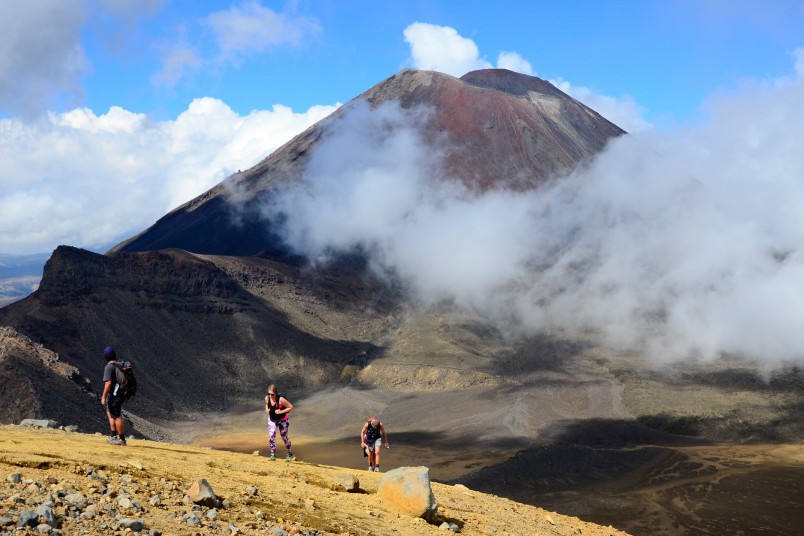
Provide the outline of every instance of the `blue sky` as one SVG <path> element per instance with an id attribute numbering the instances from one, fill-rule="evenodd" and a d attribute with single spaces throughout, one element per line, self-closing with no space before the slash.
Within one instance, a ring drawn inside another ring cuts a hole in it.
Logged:
<path id="1" fill-rule="evenodd" d="M 40 0 L 24 3 L 3 2 L 0 12 L 0 253 L 45 252 L 62 243 L 100 250 L 144 228 L 166 212 L 211 187 L 232 172 L 249 167 L 286 141 L 348 100 L 404 67 L 430 68 L 458 76 L 475 68 L 503 66 L 549 80 L 630 131 L 671 130 L 706 122 L 712 98 L 791 77 L 804 65 L 804 1 L 613 1 L 607 2 L 475 1 L 295 1 Z"/>

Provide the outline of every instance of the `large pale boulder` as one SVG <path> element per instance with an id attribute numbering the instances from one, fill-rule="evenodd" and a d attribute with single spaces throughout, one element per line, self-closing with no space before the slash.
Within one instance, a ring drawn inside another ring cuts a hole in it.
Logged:
<path id="1" fill-rule="evenodd" d="M 430 485 L 428 467 L 401 467 L 383 474 L 378 489 L 378 494 L 386 507 L 393 511 L 427 519 L 433 518 L 437 512 L 437 504 Z"/>

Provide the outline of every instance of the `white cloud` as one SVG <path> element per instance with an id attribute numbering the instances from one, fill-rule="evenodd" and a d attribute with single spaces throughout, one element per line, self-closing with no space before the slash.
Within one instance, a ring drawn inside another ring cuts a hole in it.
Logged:
<path id="1" fill-rule="evenodd" d="M 150 80 L 153 85 L 171 88 L 175 87 L 180 81 L 189 75 L 198 71 L 202 65 L 202 60 L 198 52 L 187 42 L 183 39 L 174 42 L 158 45 L 156 47 L 162 49 L 160 69 L 152 75 Z"/>
<path id="2" fill-rule="evenodd" d="M 534 71 L 530 63 L 519 54 L 515 52 L 500 52 L 497 62 L 497 68 L 506 69 L 528 75 L 535 75 Z"/>
<path id="3" fill-rule="evenodd" d="M 314 19 L 274 11 L 255 0 L 249 0 L 225 10 L 212 13 L 203 19 L 202 23 L 208 25 L 212 30 L 223 61 L 237 62 L 252 54 L 262 52 L 270 47 L 284 44 L 298 45 L 308 36 L 314 35 L 320 31 L 319 23 Z"/>
<path id="4" fill-rule="evenodd" d="M 18 115 L 29 117 L 36 115 L 61 94 L 75 97 L 80 94 L 79 77 L 88 71 L 89 66 L 80 42 L 80 29 L 87 18 L 82 2 L 66 2 L 59 0 L 39 0 L 34 2 L 0 2 L 0 109 L 12 110 Z"/>
<path id="5" fill-rule="evenodd" d="M 411 63 L 415 69 L 433 70 L 459 77 L 473 70 L 493 68 L 491 64 L 480 57 L 479 49 L 473 40 L 463 37 L 454 28 L 417 22 L 410 25 L 404 30 L 404 36 L 411 49 Z M 643 110 L 630 96 L 617 98 L 598 93 L 588 88 L 575 86 L 564 80 L 550 81 L 560 89 L 591 108 L 622 128 L 632 133 L 648 129 L 652 126 L 644 119 Z M 534 70 L 529 62 L 516 51 L 503 51 L 499 53 L 496 67 L 535 76 Z"/>
<path id="6" fill-rule="evenodd" d="M 406 27 L 403 33 L 406 42 L 410 45 L 413 65 L 416 69 L 435 70 L 458 77 L 474 70 L 492 68 L 491 64 L 480 58 L 477 45 L 470 39 L 460 36 L 454 28 L 417 22 Z"/>
<path id="7" fill-rule="evenodd" d="M 546 331 L 558 336 L 596 333 L 609 347 L 641 351 L 660 360 L 696 355 L 709 359 L 725 352 L 746 355 L 774 366 L 787 360 L 804 361 L 804 193 L 804 106 L 804 81 L 800 77 L 783 86 L 770 84 L 712 100 L 711 123 L 670 133 L 650 131 L 617 139 L 586 169 L 536 192 L 518 193 L 491 190 L 478 197 L 461 188 L 458 181 L 444 183 L 436 153 L 420 137 L 421 118 L 390 104 L 373 111 L 358 105 L 335 124 L 336 133 L 313 156 L 303 181 L 277 197 L 271 209 L 286 214 L 285 235 L 299 251 L 319 260 L 334 251 L 359 247 L 368 252 L 378 273 L 396 273 L 412 294 L 427 305 L 445 299 L 483 313 L 503 329 L 522 334 Z"/>
<path id="8" fill-rule="evenodd" d="M 237 115 L 223 102 L 210 98 L 197 99 L 174 121 L 154 122 L 144 115 L 114 107 L 99 117 L 88 109 L 77 109 L 61 114 L 52 113 L 38 122 L 26 123 L 13 119 L 0 119 L 0 184 L 0 250 L 20 253 L 50 250 L 60 243 L 88 247 L 107 246 L 110 242 L 141 231 L 171 209 L 212 187 L 233 172 L 250 167 L 293 136 L 332 112 L 336 106 L 316 106 L 301 114 L 279 104 L 269 111 L 256 111 L 244 116 Z"/>
<path id="9" fill-rule="evenodd" d="M 636 103 L 632 97 L 626 95 L 618 98 L 611 97 L 594 91 L 586 87 L 580 86 L 574 86 L 567 81 L 559 79 L 549 81 L 558 88 L 597 112 L 607 119 L 630 133 L 634 133 L 651 129 L 652 125 L 644 118 L 644 109 Z"/>

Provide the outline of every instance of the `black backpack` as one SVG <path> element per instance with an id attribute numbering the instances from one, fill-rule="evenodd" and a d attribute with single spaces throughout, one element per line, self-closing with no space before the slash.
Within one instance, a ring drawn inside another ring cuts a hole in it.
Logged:
<path id="1" fill-rule="evenodd" d="M 118 385 L 117 394 L 126 400 L 134 396 L 137 390 L 137 382 L 133 370 L 133 363 L 126 361 L 114 361 L 115 369 L 115 380 Z"/>

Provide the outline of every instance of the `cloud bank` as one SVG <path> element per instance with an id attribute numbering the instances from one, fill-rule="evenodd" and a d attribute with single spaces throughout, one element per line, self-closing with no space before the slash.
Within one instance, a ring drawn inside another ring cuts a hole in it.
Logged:
<path id="1" fill-rule="evenodd" d="M 295 113 L 289 108 L 277 104 L 269 111 L 256 111 L 244 116 L 238 115 L 222 102 L 211 97 L 193 100 L 188 109 L 173 121 L 153 122 L 145 116 L 116 107 L 99 116 L 85 108 L 58 114 L 52 113 L 39 121 L 25 122 L 15 119 L 0 119 L 0 184 L 0 251 L 20 253 L 51 251 L 58 244 L 70 244 L 85 247 L 108 247 L 112 243 L 142 230 L 173 208 L 204 192 L 237 170 L 251 167 L 293 136 L 334 111 L 338 106 L 315 106 L 303 113 Z"/>
<path id="2" fill-rule="evenodd" d="M 366 250 L 377 273 L 397 275 L 424 306 L 447 300 L 481 313 L 511 333 L 595 334 L 610 347 L 643 352 L 660 360 L 694 356 L 710 359 L 727 352 L 774 363 L 804 360 L 804 264 L 804 136 L 799 126 L 804 122 L 804 78 L 797 77 L 711 100 L 711 122 L 672 133 L 651 132 L 617 139 L 585 170 L 529 194 L 493 190 L 479 197 L 442 178 L 438 155 L 420 137 L 421 111 L 412 115 L 390 104 L 373 111 L 358 105 L 337 123 L 337 134 L 313 156 L 302 183 L 278 195 L 271 210 L 286 215 L 285 237 L 299 251 L 322 262 L 335 251 Z"/>
<path id="3" fill-rule="evenodd" d="M 79 78 L 89 70 L 89 64 L 80 43 L 80 29 L 87 18 L 82 4 L 57 0 L 43 0 L 34 2 L 0 2 L 0 109 L 15 109 L 20 116 L 32 117 L 60 96 L 75 99 L 80 95 Z"/>
<path id="4" fill-rule="evenodd" d="M 530 63 L 518 53 L 513 51 L 503 51 L 499 53 L 496 66 L 481 57 L 478 47 L 474 41 L 459 34 L 454 28 L 417 22 L 408 26 L 403 32 L 405 40 L 410 46 L 411 52 L 410 63 L 415 69 L 433 70 L 459 77 L 473 70 L 496 68 L 506 69 L 529 75 L 536 75 Z M 644 111 L 630 96 L 614 97 L 603 95 L 587 87 L 573 85 L 562 79 L 549 81 L 563 91 L 591 108 L 630 133 L 642 131 L 652 127 L 644 118 Z"/>

